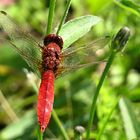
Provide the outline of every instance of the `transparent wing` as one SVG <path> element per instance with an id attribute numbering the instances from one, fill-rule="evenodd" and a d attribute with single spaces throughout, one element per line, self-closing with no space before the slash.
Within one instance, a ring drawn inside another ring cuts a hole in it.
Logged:
<path id="1" fill-rule="evenodd" d="M 59 67 L 57 74 L 62 73 L 62 74 L 67 73 L 74 70 L 84 67 L 85 67 L 105 61 L 105 54 L 106 50 L 105 47 L 109 41 L 110 39 L 110 37 L 106 36 L 108 37 L 105 37 L 95 40 L 87 45 L 84 45 L 78 48 L 76 47 L 70 47 L 64 50 L 61 55 L 62 61 Z"/>
<path id="2" fill-rule="evenodd" d="M 40 71 L 41 67 L 41 59 L 42 61 L 41 54 L 41 47 L 34 37 L 32 37 L 29 33 L 24 30 L 19 26 L 18 26 L 12 18 L 7 15 L 8 14 L 3 11 L 0 11 L 0 31 L 1 29 L 0 35 L 1 33 L 0 39 L 3 40 L 7 40 L 11 45 L 23 58 L 28 64 L 31 68 L 38 72 Z"/>

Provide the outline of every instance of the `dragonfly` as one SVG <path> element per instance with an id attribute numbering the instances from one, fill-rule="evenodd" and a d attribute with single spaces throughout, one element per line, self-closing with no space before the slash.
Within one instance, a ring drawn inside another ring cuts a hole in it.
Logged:
<path id="1" fill-rule="evenodd" d="M 53 108 L 54 98 L 54 83 L 56 79 L 56 78 L 60 77 L 66 73 L 69 73 L 78 69 L 100 63 L 103 61 L 98 60 L 98 50 L 102 49 L 105 45 L 106 46 L 109 41 L 109 37 L 103 37 L 99 39 L 93 41 L 87 45 L 82 45 L 84 46 L 78 47 L 72 46 L 65 49 L 63 49 L 64 40 L 61 36 L 54 34 L 50 34 L 45 36 L 44 39 L 40 40 L 40 41 L 23 29 L 5 12 L 4 11 L 0 11 L 0 29 L 2 36 L 0 40 L 7 41 L 9 44 L 9 46 L 16 50 L 17 53 L 21 55 L 21 56 L 34 71 L 41 77 L 41 81 L 38 94 L 37 111 L 38 120 L 40 127 L 41 132 L 43 133 L 47 127 L 49 123 L 51 117 L 51 113 Z"/>

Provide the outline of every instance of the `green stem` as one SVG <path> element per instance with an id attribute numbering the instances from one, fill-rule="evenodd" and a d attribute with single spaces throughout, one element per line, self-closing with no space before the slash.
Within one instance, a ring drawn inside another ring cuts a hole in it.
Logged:
<path id="1" fill-rule="evenodd" d="M 74 140 L 82 140 L 82 136 L 80 135 L 75 135 L 74 138 Z"/>
<path id="2" fill-rule="evenodd" d="M 62 133 L 65 140 L 69 140 L 69 138 L 62 124 L 57 115 L 55 111 L 53 109 L 52 114 L 52 115 L 55 121 L 59 127 L 61 132 Z"/>
<path id="3" fill-rule="evenodd" d="M 40 130 L 40 126 L 38 125 L 37 131 L 38 135 L 38 140 L 43 140 L 43 134 Z"/>
<path id="4" fill-rule="evenodd" d="M 66 17 L 68 13 L 69 8 L 71 3 L 71 0 L 68 0 L 66 7 L 66 9 L 60 23 L 56 34 L 58 35 L 60 30 L 61 29 L 63 24 L 64 24 Z"/>
<path id="5" fill-rule="evenodd" d="M 12 107 L 9 103 L 4 95 L 0 89 L 0 102 L 1 106 L 7 114 L 11 120 L 15 122 L 19 121 L 19 119 Z"/>
<path id="6" fill-rule="evenodd" d="M 115 102 L 112 108 L 106 118 L 101 129 L 100 129 L 99 133 L 97 137 L 97 140 L 100 140 L 100 138 L 103 133 L 106 126 L 110 119 L 113 112 L 118 104 L 118 103 L 120 99 L 120 96 Z"/>
<path id="7" fill-rule="evenodd" d="M 124 5 L 120 2 L 115 0 L 113 0 L 114 3 L 121 8 L 126 9 L 124 10 L 129 11 L 134 14 L 138 16 L 139 17 L 140 17 L 140 13 Z"/>
<path id="8" fill-rule="evenodd" d="M 112 51 L 108 61 L 105 68 L 103 72 L 100 80 L 96 89 L 93 99 L 90 112 L 90 116 L 88 124 L 87 133 L 87 140 L 89 140 L 90 136 L 90 132 L 92 125 L 94 117 L 95 110 L 96 108 L 96 104 L 97 98 L 99 94 L 99 92 L 101 88 L 103 83 L 106 76 L 113 61 L 114 57 L 116 54 L 116 52 L 114 51 Z"/>
<path id="9" fill-rule="evenodd" d="M 54 12 L 55 8 L 56 0 L 50 0 L 49 9 L 48 22 L 47 26 L 46 35 L 50 34 L 52 30 L 53 19 L 54 17 Z"/>

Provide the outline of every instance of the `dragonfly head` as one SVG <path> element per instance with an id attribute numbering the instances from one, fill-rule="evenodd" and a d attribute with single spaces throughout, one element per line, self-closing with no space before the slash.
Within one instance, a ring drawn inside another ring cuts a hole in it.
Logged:
<path id="1" fill-rule="evenodd" d="M 62 37 L 55 34 L 51 34 L 47 35 L 44 39 L 44 45 L 46 46 L 51 43 L 56 43 L 60 48 L 61 50 L 63 46 L 63 41 Z"/>

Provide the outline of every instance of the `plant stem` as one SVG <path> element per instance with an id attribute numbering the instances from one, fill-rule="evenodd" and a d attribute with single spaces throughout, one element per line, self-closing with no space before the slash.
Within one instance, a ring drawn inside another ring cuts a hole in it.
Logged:
<path id="1" fill-rule="evenodd" d="M 140 17 L 140 13 L 134 10 L 133 10 L 130 8 L 122 4 L 121 3 L 121 2 L 114 0 L 113 1 L 114 3 L 121 8 L 122 8 L 129 11 L 139 17 Z"/>
<path id="2" fill-rule="evenodd" d="M 90 132 L 92 125 L 94 117 L 95 110 L 96 108 L 96 104 L 97 98 L 99 94 L 99 92 L 101 88 L 103 83 L 106 76 L 113 61 L 114 57 L 116 54 L 116 52 L 114 51 L 112 51 L 107 63 L 105 68 L 103 72 L 100 80 L 96 89 L 93 99 L 90 112 L 90 116 L 88 124 L 87 133 L 87 140 L 89 140 L 90 136 Z"/>
<path id="3" fill-rule="evenodd" d="M 40 130 L 40 126 L 38 125 L 37 131 L 38 135 L 38 140 L 43 140 L 43 134 Z"/>
<path id="4" fill-rule="evenodd" d="M 40 140 L 43 140 L 43 134 L 40 130 Z"/>
<path id="5" fill-rule="evenodd" d="M 69 138 L 62 124 L 57 115 L 55 111 L 53 109 L 52 114 L 52 115 L 55 121 L 59 127 L 61 132 L 62 133 L 65 140 L 69 140 Z"/>
<path id="6" fill-rule="evenodd" d="M 47 26 L 46 35 L 50 34 L 52 30 L 53 19 L 54 17 L 54 12 L 55 8 L 56 0 L 50 0 L 49 9 L 48 22 Z"/>
<path id="7" fill-rule="evenodd" d="M 1 90 L 0 91 L 0 102 L 1 106 L 7 114 L 10 119 L 15 122 L 19 121 L 19 119 L 17 115 L 16 114 L 7 100 Z"/>
<path id="8" fill-rule="evenodd" d="M 63 24 L 64 24 L 66 17 L 68 13 L 69 8 L 71 3 L 71 0 L 68 0 L 66 7 L 66 9 L 60 23 L 56 34 L 58 35 L 60 30 L 61 29 Z"/>
<path id="9" fill-rule="evenodd" d="M 120 96 L 115 102 L 112 108 L 106 118 L 101 129 L 100 129 L 99 133 L 97 137 L 97 140 L 100 140 L 101 135 L 102 135 L 107 124 L 110 119 L 113 112 L 118 104 L 118 103 L 120 99 Z"/>

